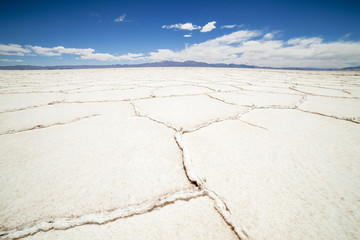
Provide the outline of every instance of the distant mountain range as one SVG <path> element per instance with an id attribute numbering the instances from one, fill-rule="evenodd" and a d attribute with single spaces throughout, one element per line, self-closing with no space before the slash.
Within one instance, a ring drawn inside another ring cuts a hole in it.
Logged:
<path id="1" fill-rule="evenodd" d="M 71 65 L 49 66 L 39 66 L 27 65 L 5 66 L 0 66 L 0 70 L 44 70 L 67 69 L 82 69 L 105 68 L 128 68 L 151 67 L 206 67 L 229 68 L 250 68 L 273 69 L 277 69 L 300 70 L 355 70 L 360 70 L 360 66 L 356 67 L 351 67 L 338 69 L 332 68 L 325 69 L 315 68 L 282 68 L 262 67 L 240 64 L 226 64 L 220 63 L 210 64 L 202 62 L 190 61 L 181 62 L 169 61 L 158 62 L 137 64 L 125 64 L 103 65 Z"/>

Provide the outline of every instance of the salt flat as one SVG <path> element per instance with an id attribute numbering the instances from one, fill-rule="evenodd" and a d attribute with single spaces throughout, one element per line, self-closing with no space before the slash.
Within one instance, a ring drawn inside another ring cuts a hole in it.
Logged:
<path id="1" fill-rule="evenodd" d="M 305 71 L 215 68 L 134 68 L 127 69 L 54 70 L 30 71 L 0 71 L 0 239 L 247 239 L 360 239 L 360 73 L 348 71 Z"/>

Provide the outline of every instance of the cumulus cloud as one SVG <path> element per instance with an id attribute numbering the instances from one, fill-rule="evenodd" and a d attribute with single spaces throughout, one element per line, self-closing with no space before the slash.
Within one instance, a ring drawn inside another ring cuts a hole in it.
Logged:
<path id="1" fill-rule="evenodd" d="M 124 14 L 118 17 L 119 18 L 114 19 L 114 22 L 125 22 L 126 20 L 126 14 Z"/>
<path id="2" fill-rule="evenodd" d="M 267 40 L 273 39 L 274 38 L 274 34 L 270 33 L 268 33 L 264 35 L 263 38 Z"/>
<path id="3" fill-rule="evenodd" d="M 198 44 L 194 44 L 179 51 L 175 51 L 168 49 L 160 49 L 150 53 L 147 59 L 153 61 L 171 60 L 176 61 L 181 61 L 192 60 L 213 63 L 227 63 L 244 64 L 260 66 L 279 67 L 307 67 L 330 68 L 339 68 L 360 65 L 360 42 L 345 41 L 327 42 L 325 44 L 322 38 L 305 38 L 307 37 L 294 38 L 287 40 L 272 40 L 273 35 L 268 35 L 256 30 L 241 30 L 213 39 Z"/>
<path id="4" fill-rule="evenodd" d="M 236 24 L 232 25 L 225 25 L 221 26 L 222 30 L 224 28 L 228 29 L 232 29 L 237 26 L 236 25 Z"/>
<path id="5" fill-rule="evenodd" d="M 117 61 L 161 61 L 165 60 L 176 61 L 184 61 L 191 60 L 212 63 L 228 63 L 243 64 L 270 67 L 306 67 L 329 68 L 340 68 L 360 65 L 360 41 L 347 41 L 342 38 L 338 41 L 326 42 L 321 37 L 299 37 L 280 40 L 275 38 L 276 32 L 267 32 L 256 30 L 240 30 L 225 35 L 192 45 L 186 45 L 182 50 L 160 49 L 147 53 L 129 53 L 122 55 L 114 55 L 110 53 L 105 53 L 97 52 L 91 48 L 67 48 L 62 46 L 52 47 L 53 48 L 27 45 L 23 46 L 15 44 L 0 44 L 0 55 L 35 56 L 61 56 L 64 54 L 71 54 L 76 56 L 80 60 Z"/>
<path id="6" fill-rule="evenodd" d="M 0 59 L 0 61 L 5 62 L 21 62 L 24 60 L 16 59 Z"/>
<path id="7" fill-rule="evenodd" d="M 59 47 L 54 47 L 53 50 L 58 52 L 62 54 L 69 54 L 84 55 L 93 53 L 96 50 L 89 48 L 84 49 L 76 48 L 66 48 L 62 46 L 57 46 Z"/>
<path id="8" fill-rule="evenodd" d="M 49 56 L 60 56 L 63 54 L 67 54 L 84 55 L 93 53 L 96 50 L 89 48 L 85 49 L 75 48 L 66 48 L 62 46 L 52 47 L 54 48 L 48 48 L 44 47 L 27 45 L 26 47 L 29 49 L 31 49 L 36 55 Z"/>
<path id="9" fill-rule="evenodd" d="M 95 50 L 90 48 L 85 49 L 71 48 L 67 48 L 60 46 L 51 48 L 47 48 L 36 46 L 29 46 L 37 55 L 50 56 L 60 56 L 63 54 L 68 54 L 79 55 L 80 59 L 87 60 L 111 61 L 119 61 L 128 60 L 126 61 L 140 60 L 142 55 L 144 54 L 135 54 L 129 53 L 125 55 L 117 56 L 107 53 L 95 53 Z"/>
<path id="10" fill-rule="evenodd" d="M 191 23 L 190 22 L 182 24 L 182 23 L 175 24 L 171 25 L 163 25 L 162 28 L 167 29 L 176 29 L 192 31 L 195 30 L 200 30 L 200 32 L 209 32 L 216 28 L 215 23 L 216 25 L 216 21 L 213 21 L 208 23 L 202 27 L 200 26 L 194 25 Z M 190 35 L 185 35 L 188 36 Z"/>
<path id="11" fill-rule="evenodd" d="M 30 50 L 25 48 L 24 49 L 21 45 L 15 44 L 7 44 L 9 45 L 4 44 L 0 44 L 0 55 L 8 55 L 21 56 L 25 56 L 23 55 L 30 52 Z"/>
<path id="12" fill-rule="evenodd" d="M 192 35 L 190 34 L 186 35 L 183 36 L 187 38 L 192 37 Z"/>
<path id="13" fill-rule="evenodd" d="M 201 27 L 196 25 L 193 25 L 193 24 L 189 22 L 187 23 L 182 24 L 180 23 L 172 25 L 163 25 L 162 28 L 167 29 L 175 29 L 186 30 L 191 31 L 201 29 Z"/>
<path id="14" fill-rule="evenodd" d="M 160 49 L 154 52 L 150 53 L 149 59 L 155 61 L 171 60 L 178 61 L 184 61 L 189 60 L 202 61 L 211 63 L 222 62 L 228 58 L 228 54 L 229 50 L 227 46 L 231 46 L 231 45 L 236 43 L 240 44 L 253 37 L 259 36 L 261 33 L 258 31 L 239 31 L 210 40 L 197 44 L 192 45 L 182 50 L 178 51 L 174 51 L 167 49 Z"/>
<path id="15" fill-rule="evenodd" d="M 289 45 L 291 45 L 296 46 L 296 45 L 305 47 L 311 45 L 317 44 L 321 44 L 322 43 L 322 39 L 318 37 L 308 38 L 303 37 L 299 38 L 293 38 L 287 41 L 286 43 Z"/>
<path id="16" fill-rule="evenodd" d="M 203 26 L 201 30 L 199 31 L 202 32 L 209 32 L 216 28 L 215 23 L 216 25 L 216 21 L 211 21 L 213 22 L 210 22 Z"/>
<path id="17" fill-rule="evenodd" d="M 48 48 L 37 46 L 27 46 L 31 49 L 32 49 L 34 53 L 38 55 L 49 56 L 59 56 L 62 54 L 58 52 L 54 52 L 52 48 Z"/>
<path id="18" fill-rule="evenodd" d="M 134 61 L 144 59 L 142 58 L 143 54 L 135 54 L 129 53 L 124 55 L 116 56 L 113 55 L 108 53 L 92 53 L 90 54 L 82 55 L 80 58 L 84 60 L 90 60 L 109 61 L 125 61 L 123 60 L 130 61 Z"/>
<path id="19" fill-rule="evenodd" d="M 63 54 L 67 54 L 81 56 L 75 59 L 91 60 L 108 61 L 131 61 L 140 60 L 144 57 L 142 53 L 136 54 L 130 53 L 123 55 L 118 56 L 107 53 L 96 53 L 94 49 L 90 48 L 66 48 L 62 46 L 52 47 L 52 48 L 37 46 L 33 46 L 29 45 L 23 46 L 15 44 L 7 44 L 9 45 L 0 44 L 0 55 L 11 55 L 24 56 L 26 53 L 26 56 L 46 56 L 50 57 L 55 56 L 61 57 Z M 4 59 L 1 61 L 15 61 L 19 62 L 23 60 L 14 60 Z"/>

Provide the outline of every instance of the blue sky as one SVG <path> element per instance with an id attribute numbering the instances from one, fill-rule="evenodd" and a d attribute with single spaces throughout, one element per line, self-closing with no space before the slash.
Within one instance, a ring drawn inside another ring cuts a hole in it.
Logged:
<path id="1" fill-rule="evenodd" d="M 217 62 L 279 67 L 344 67 L 360 65 L 360 1 L 315 1 L 279 1 L 241 1 L 137 1 L 64 1 L 19 1 L 15 0 L 0 2 L 0 65 L 64 65 L 136 63 L 170 60 L 179 61 L 194 60 L 212 63 Z"/>

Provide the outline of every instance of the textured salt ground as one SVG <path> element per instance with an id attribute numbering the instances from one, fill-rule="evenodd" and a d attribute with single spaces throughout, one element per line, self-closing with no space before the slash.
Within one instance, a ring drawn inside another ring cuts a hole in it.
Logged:
<path id="1" fill-rule="evenodd" d="M 238 219 L 242 219 L 253 239 L 356 239 L 360 233 L 360 203 L 359 171 L 360 166 L 359 157 L 360 128 L 355 124 L 317 116 L 313 116 L 294 110 L 268 110 L 255 110 L 244 117 L 245 121 L 264 127 L 265 129 L 247 125 L 237 121 L 229 121 L 218 123 L 193 133 L 185 134 L 185 143 L 189 146 L 194 167 L 200 176 L 205 177 L 209 188 L 214 189 L 222 196 Z M 216 140 L 208 136 L 217 136 Z M 221 139 L 220 145 L 217 139 Z"/>
<path id="2" fill-rule="evenodd" d="M 159 121 L 167 123 L 170 126 L 178 130 L 182 129 L 186 130 L 190 130 L 207 121 L 214 119 L 218 119 L 226 117 L 236 116 L 241 113 L 247 111 L 247 107 L 233 106 L 229 105 L 206 96 L 182 96 L 184 97 L 160 98 L 154 98 L 147 100 L 143 100 L 133 101 L 137 111 L 146 116 L 150 116 Z"/>
<path id="3" fill-rule="evenodd" d="M 295 106 L 298 101 L 302 98 L 298 95 L 282 94 L 271 93 L 261 92 L 252 92 L 247 90 L 235 93 L 214 93 L 210 95 L 221 99 L 228 103 L 245 106 L 257 106 L 261 107 L 272 106 L 277 106 L 288 107 L 290 108 Z"/>
<path id="4" fill-rule="evenodd" d="M 201 197 L 196 199 L 192 199 L 188 201 L 178 201 L 173 204 L 164 206 L 160 209 L 156 209 L 144 215 L 136 215 L 132 217 L 121 219 L 102 225 L 86 225 L 66 230 L 54 230 L 47 232 L 41 232 L 33 236 L 27 237 L 26 240 L 45 239 L 129 239 L 207 239 L 215 240 L 218 239 L 237 239 L 236 235 L 233 233 L 213 207 L 213 203 L 208 197 Z"/>
<path id="5" fill-rule="evenodd" d="M 50 103 L 57 103 L 63 101 L 65 97 L 63 93 L 21 93 L 9 94 L 3 93 L 5 94 L 0 94 L 0 103 L 1 101 L 0 109 L 0 113 L 3 112 L 20 110 L 24 108 L 33 106 L 46 105 Z"/>
<path id="6" fill-rule="evenodd" d="M 112 90 L 107 90 L 91 92 L 85 92 L 69 93 L 67 99 L 67 101 L 72 102 L 85 102 L 87 101 L 91 102 L 102 101 L 118 101 L 135 98 L 141 98 L 150 97 L 151 93 L 151 89 L 147 88 L 142 88 L 141 87 L 134 89 Z"/>
<path id="7" fill-rule="evenodd" d="M 71 238 L 88 239 L 118 238 L 127 239 L 268 239 L 360 239 L 359 193 L 359 108 L 360 76 L 355 72 L 326 72 L 243 69 L 175 68 L 141 68 L 135 69 L 109 69 L 30 71 L 0 71 L 0 129 L 3 134 L 0 138 L 0 239 L 67 239 Z"/>
<path id="8" fill-rule="evenodd" d="M 79 216 L 91 212 L 104 211 L 140 202 L 190 186 L 182 167 L 181 154 L 173 138 L 173 131 L 146 119 L 137 118 L 131 115 L 129 108 L 118 106 L 121 116 L 113 115 L 97 116 L 68 124 L 39 129 L 0 136 L 0 154 L 2 158 L 0 170 L 1 188 L 0 192 L 1 214 L 1 229 L 7 229 L 47 219 L 63 217 Z"/>
<path id="9" fill-rule="evenodd" d="M 24 131 L 31 129 L 50 127 L 56 125 L 62 125 L 105 114 L 110 115 L 122 114 L 123 115 L 132 115 L 132 110 L 130 105 L 126 103 L 85 103 L 81 104 L 71 103 L 64 103 L 62 104 L 48 105 L 16 111 L 4 113 L 0 115 L 0 135 L 5 134 L 9 134 Z"/>
<path id="10" fill-rule="evenodd" d="M 318 96 L 309 96 L 307 99 L 299 108 L 304 110 L 323 114 L 341 118 L 350 119 L 360 123 L 360 103 L 359 99 L 337 98 L 333 98 Z"/>
<path id="11" fill-rule="evenodd" d="M 163 87 L 152 92 L 155 97 L 162 96 L 167 96 L 180 95 L 189 94 L 187 95 L 194 94 L 205 94 L 213 91 L 203 87 L 191 86 L 170 86 L 168 87 Z"/>

